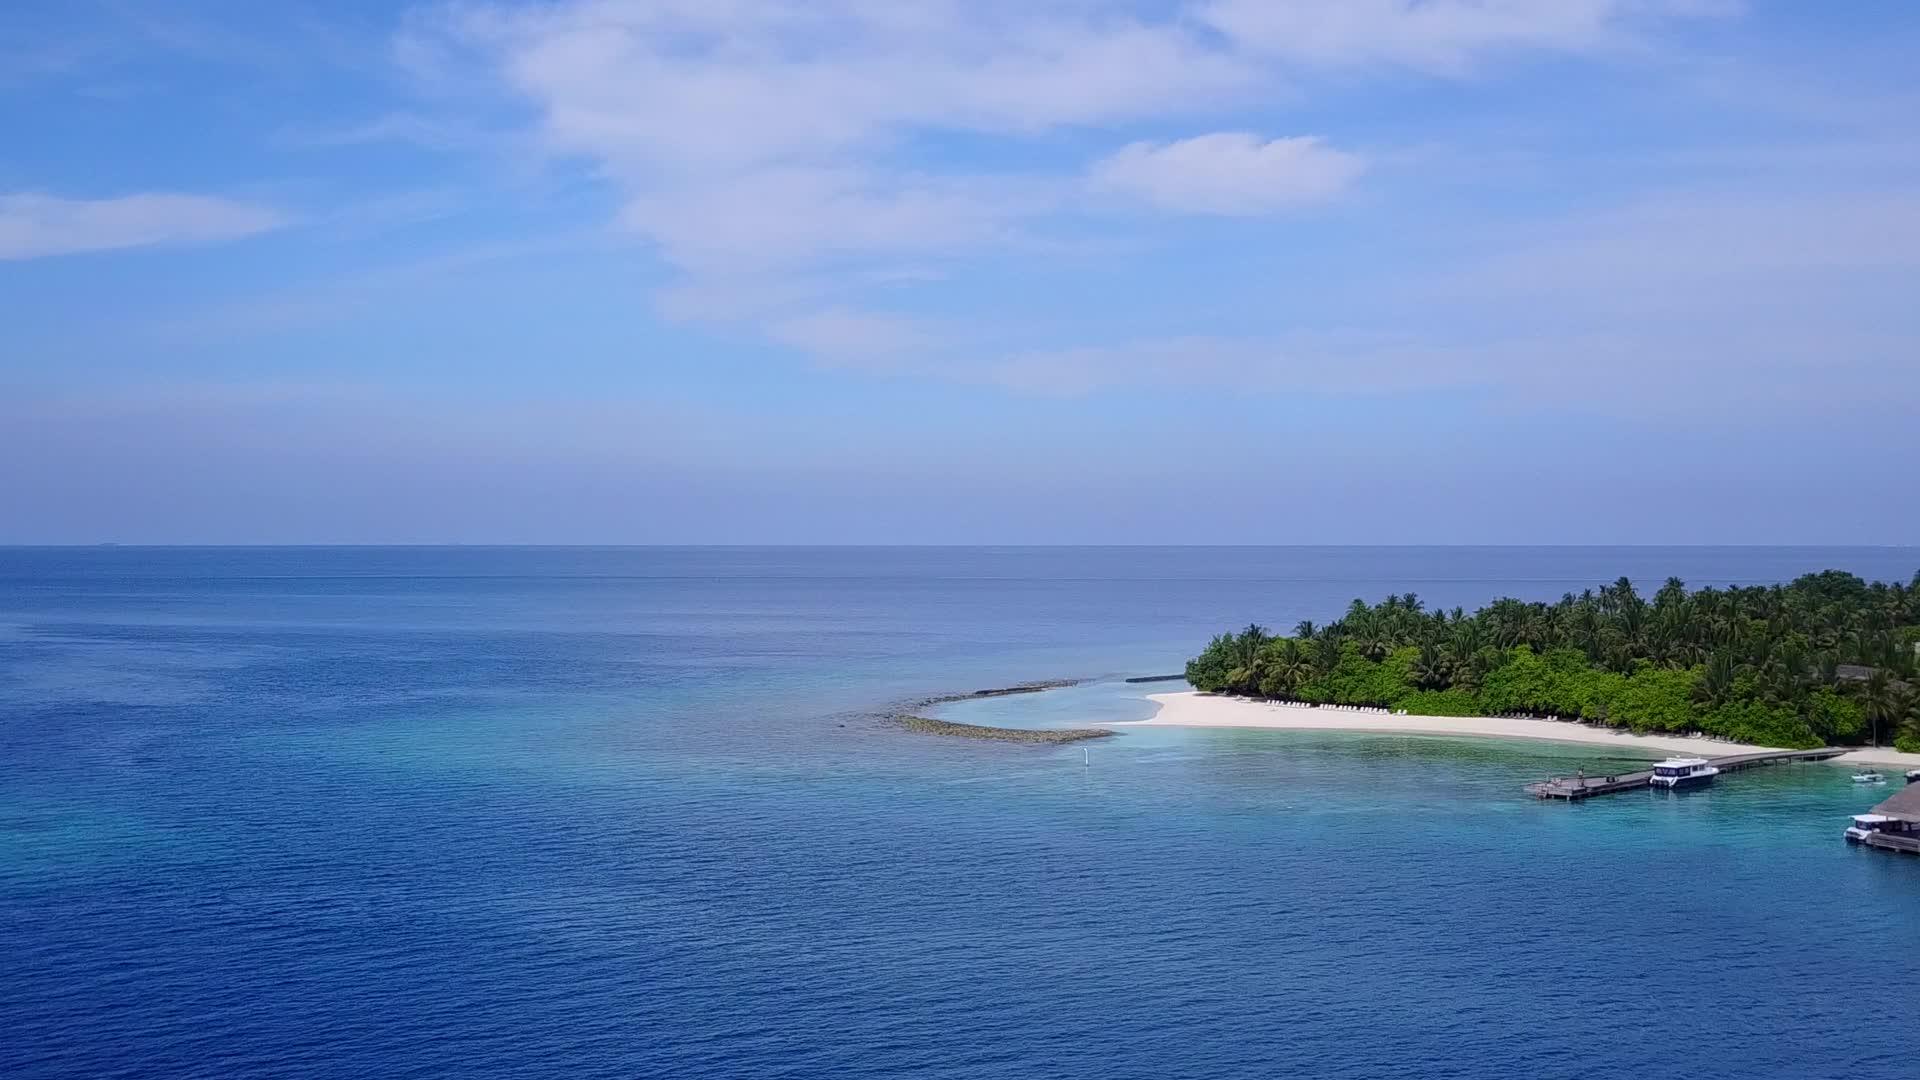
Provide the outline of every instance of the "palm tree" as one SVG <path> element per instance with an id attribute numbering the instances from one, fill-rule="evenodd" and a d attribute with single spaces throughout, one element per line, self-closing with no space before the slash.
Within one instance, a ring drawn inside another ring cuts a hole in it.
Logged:
<path id="1" fill-rule="evenodd" d="M 1524 615 L 1524 605 L 1512 598 L 1503 598 L 1496 601 L 1482 612 L 1496 644 L 1502 648 L 1510 648 L 1521 643 L 1521 625 Z"/>
<path id="2" fill-rule="evenodd" d="M 1608 669 L 1623 675 L 1632 673 L 1636 658 L 1634 650 L 1629 643 L 1622 639 L 1611 642 L 1605 652 L 1605 665 Z"/>
<path id="3" fill-rule="evenodd" d="M 1847 634 L 1843 641 L 1843 648 L 1852 662 L 1862 664 L 1872 664 L 1870 657 L 1874 647 L 1874 636 L 1871 630 L 1864 627 L 1856 627 Z"/>
<path id="4" fill-rule="evenodd" d="M 1250 624 L 1233 639 L 1232 654 L 1232 665 L 1226 676 L 1229 689 L 1241 693 L 1254 693 L 1258 691 L 1264 664 L 1263 650 L 1271 638 L 1265 628 L 1256 624 Z"/>
<path id="5" fill-rule="evenodd" d="M 1486 639 L 1478 622 L 1474 621 L 1456 622 L 1448 646 L 1456 671 L 1484 647 Z"/>
<path id="6" fill-rule="evenodd" d="M 1450 679 L 1453 687 L 1472 692 L 1478 692 L 1482 687 L 1485 674 L 1495 666 L 1498 654 L 1489 648 L 1467 656 L 1451 658 Z"/>
<path id="7" fill-rule="evenodd" d="M 1596 608 L 1582 605 L 1572 619 L 1571 624 L 1574 643 L 1587 653 L 1589 659 L 1597 659 L 1602 653 L 1601 618 Z"/>
<path id="8" fill-rule="evenodd" d="M 1629 607 L 1639 606 L 1643 603 L 1637 594 L 1631 580 L 1623 575 L 1611 585 L 1602 589 L 1600 595 L 1602 607 L 1610 613 L 1616 612 Z"/>
<path id="9" fill-rule="evenodd" d="M 1705 662 L 1708 654 L 1706 646 L 1698 640 L 1682 638 L 1674 646 L 1672 652 L 1673 661 L 1677 666 L 1688 667 Z"/>
<path id="10" fill-rule="evenodd" d="M 1306 650 L 1298 641 L 1282 639 L 1277 648 L 1269 651 L 1260 688 L 1262 694 L 1272 697 L 1291 697 L 1300 685 L 1312 676 L 1313 672 Z"/>
<path id="11" fill-rule="evenodd" d="M 1355 637 L 1362 653 L 1370 659 L 1377 662 L 1383 660 L 1393 648 L 1393 641 L 1380 627 L 1369 625 Z"/>
<path id="12" fill-rule="evenodd" d="M 1878 735 L 1882 723 L 1898 722 L 1905 711 L 1904 695 L 1885 670 L 1876 670 L 1870 676 L 1863 689 L 1862 704 L 1872 730 L 1872 746 L 1879 747 Z"/>
<path id="13" fill-rule="evenodd" d="M 1696 700 L 1710 707 L 1716 707 L 1726 702 L 1731 694 L 1736 674 L 1736 666 L 1734 658 L 1726 652 L 1717 652 L 1710 657 L 1702 674 L 1696 682 L 1694 696 Z"/>
<path id="14" fill-rule="evenodd" d="M 1920 687 L 1910 687 L 1905 703 L 1905 715 L 1901 725 L 1901 733 L 1905 737 L 1920 743 Z"/>
<path id="15" fill-rule="evenodd" d="M 1341 659 L 1341 641 L 1331 633 L 1322 633 L 1316 640 L 1313 658 L 1313 665 L 1317 673 L 1324 674 L 1332 672 Z"/>
<path id="16" fill-rule="evenodd" d="M 1778 704 L 1790 704 L 1798 698 L 1807 670 L 1806 656 L 1797 638 L 1788 637 L 1777 645 L 1766 642 L 1760 644 L 1756 672 L 1759 685 L 1768 701 Z"/>
<path id="17" fill-rule="evenodd" d="M 1636 603 L 1622 608 L 1616 620 L 1616 624 L 1624 638 L 1627 646 L 1637 654 L 1645 653 L 1645 638 L 1647 629 L 1644 605 Z"/>
<path id="18" fill-rule="evenodd" d="M 1664 666 L 1672 663 L 1678 654 L 1678 643 L 1664 624 L 1656 624 L 1651 630 L 1646 640 L 1645 654 L 1648 659 L 1656 664 Z"/>
<path id="19" fill-rule="evenodd" d="M 1523 615 L 1519 633 L 1522 640 L 1534 648 L 1536 652 L 1546 652 L 1555 642 L 1556 638 L 1541 606 L 1537 605 L 1526 610 Z"/>
<path id="20" fill-rule="evenodd" d="M 1826 688 L 1842 688 L 1872 722 L 1871 739 L 1920 737 L 1920 653 L 1914 650 L 1920 624 L 1920 574 L 1912 584 L 1868 584 L 1852 574 L 1832 571 L 1804 576 L 1785 586 L 1708 587 L 1689 594 L 1681 581 L 1670 579 L 1644 600 L 1628 578 L 1548 603 L 1501 598 L 1471 614 L 1458 609 L 1429 611 L 1414 593 L 1395 594 L 1373 605 L 1358 599 L 1329 625 L 1301 619 L 1291 640 L 1276 640 L 1258 625 L 1219 636 L 1188 665 L 1196 684 L 1230 693 L 1297 694 L 1351 653 L 1381 660 L 1412 644 L 1406 679 L 1410 687 L 1479 689 L 1521 644 L 1539 653 L 1569 648 L 1581 651 L 1589 668 L 1628 673 L 1651 664 L 1698 671 L 1692 697 L 1708 710 L 1751 700 L 1809 717 L 1818 709 L 1810 695 Z M 1861 684 L 1839 680 L 1839 665 L 1858 662 L 1878 670 Z"/>
<path id="21" fill-rule="evenodd" d="M 1828 649 L 1824 649 L 1816 655 L 1814 663 L 1818 680 L 1822 685 L 1831 686 L 1837 682 L 1840 659 L 1838 654 Z"/>
<path id="22" fill-rule="evenodd" d="M 1423 644 L 1412 666 L 1411 673 L 1415 682 L 1421 689 L 1436 690 L 1445 688 L 1450 680 L 1451 666 L 1437 642 L 1430 641 Z"/>
<path id="23" fill-rule="evenodd" d="M 1670 610 L 1678 607 L 1686 601 L 1686 592 L 1684 582 L 1676 576 L 1669 576 L 1655 595 L 1654 606 L 1659 609 Z"/>

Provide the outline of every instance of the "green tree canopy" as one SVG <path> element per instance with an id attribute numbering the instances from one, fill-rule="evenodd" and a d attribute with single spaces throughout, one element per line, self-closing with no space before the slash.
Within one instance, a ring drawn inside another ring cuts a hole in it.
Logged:
<path id="1" fill-rule="evenodd" d="M 1920 573 L 1909 583 L 1869 583 L 1847 572 L 1828 570 L 1782 585 L 1690 590 L 1672 577 L 1647 597 L 1626 577 L 1550 604 L 1501 598 L 1475 612 L 1429 610 L 1415 594 L 1391 595 L 1373 606 L 1357 599 L 1333 622 L 1298 621 L 1291 637 L 1274 636 L 1257 624 L 1215 638 L 1187 666 L 1187 678 L 1200 690 L 1314 702 L 1385 706 L 1430 715 L 1543 714 L 1645 731 L 1701 731 L 1738 740 L 1781 746 L 1847 745 L 1888 738 L 1920 748 Z"/>

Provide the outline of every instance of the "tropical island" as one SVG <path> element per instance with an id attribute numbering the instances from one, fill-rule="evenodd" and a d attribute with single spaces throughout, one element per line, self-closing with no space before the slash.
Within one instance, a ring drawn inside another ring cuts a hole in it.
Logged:
<path id="1" fill-rule="evenodd" d="M 1195 690 L 1273 702 L 1362 707 L 1424 717 L 1546 717 L 1645 735 L 1696 733 L 1755 746 L 1799 748 L 1894 744 L 1899 751 L 1920 753 L 1920 573 L 1908 584 L 1868 583 L 1853 574 L 1829 570 L 1782 585 L 1689 590 L 1672 577 L 1648 600 L 1626 579 L 1551 603 L 1501 599 L 1477 611 L 1427 611 L 1415 594 L 1394 595 L 1371 607 L 1357 598 L 1342 617 L 1323 626 L 1304 620 L 1283 637 L 1257 625 L 1217 636 L 1185 668 Z"/>

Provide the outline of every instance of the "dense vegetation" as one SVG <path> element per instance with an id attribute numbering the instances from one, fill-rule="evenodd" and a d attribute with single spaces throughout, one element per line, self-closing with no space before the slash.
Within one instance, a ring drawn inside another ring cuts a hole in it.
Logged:
<path id="1" fill-rule="evenodd" d="M 1826 570 L 1783 586 L 1688 590 L 1672 577 L 1648 601 L 1627 579 L 1550 604 L 1503 598 L 1477 612 L 1427 612 L 1416 595 L 1391 596 L 1374 607 L 1356 599 L 1343 617 L 1322 627 L 1303 620 L 1289 636 L 1275 636 L 1258 625 L 1217 637 L 1187 667 L 1187 678 L 1197 689 L 1293 701 L 1381 706 L 1423 715 L 1540 714 L 1649 732 L 1696 731 L 1761 745 L 1801 747 L 1895 741 L 1901 749 L 1920 752 L 1920 573 L 1909 585 L 1868 583 L 1851 574 Z"/>

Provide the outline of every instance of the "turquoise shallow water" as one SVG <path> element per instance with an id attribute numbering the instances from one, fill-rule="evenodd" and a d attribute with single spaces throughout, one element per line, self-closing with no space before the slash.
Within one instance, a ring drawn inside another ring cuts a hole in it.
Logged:
<path id="1" fill-rule="evenodd" d="M 949 706 L 954 719 L 1047 725 L 1144 716 L 1144 692 L 1112 677 L 1171 670 L 1216 628 L 1333 615 L 1353 596 L 1413 590 L 1441 605 L 1558 593 L 1620 575 L 1762 582 L 1832 565 L 1902 579 L 1920 565 L 1916 551 L 1308 549 L 1182 550 L 14 550 L 0 550 L 0 1076 L 1227 1076 L 1553 1076 L 1625 1068 L 1649 1075 L 1910 1077 L 1920 1042 L 1910 1015 L 1920 971 L 1920 861 L 1847 848 L 1844 819 L 1887 793 L 1857 791 L 1841 768 L 1802 766 L 1744 773 L 1704 792 L 1543 806 L 1519 795 L 1527 779 L 1608 763 L 1603 751 L 1551 744 L 1324 733 L 1138 730 L 1083 747 L 1041 748 L 906 736 L 871 721 L 888 701 L 1056 675 L 1094 680 L 1053 694 Z"/>

